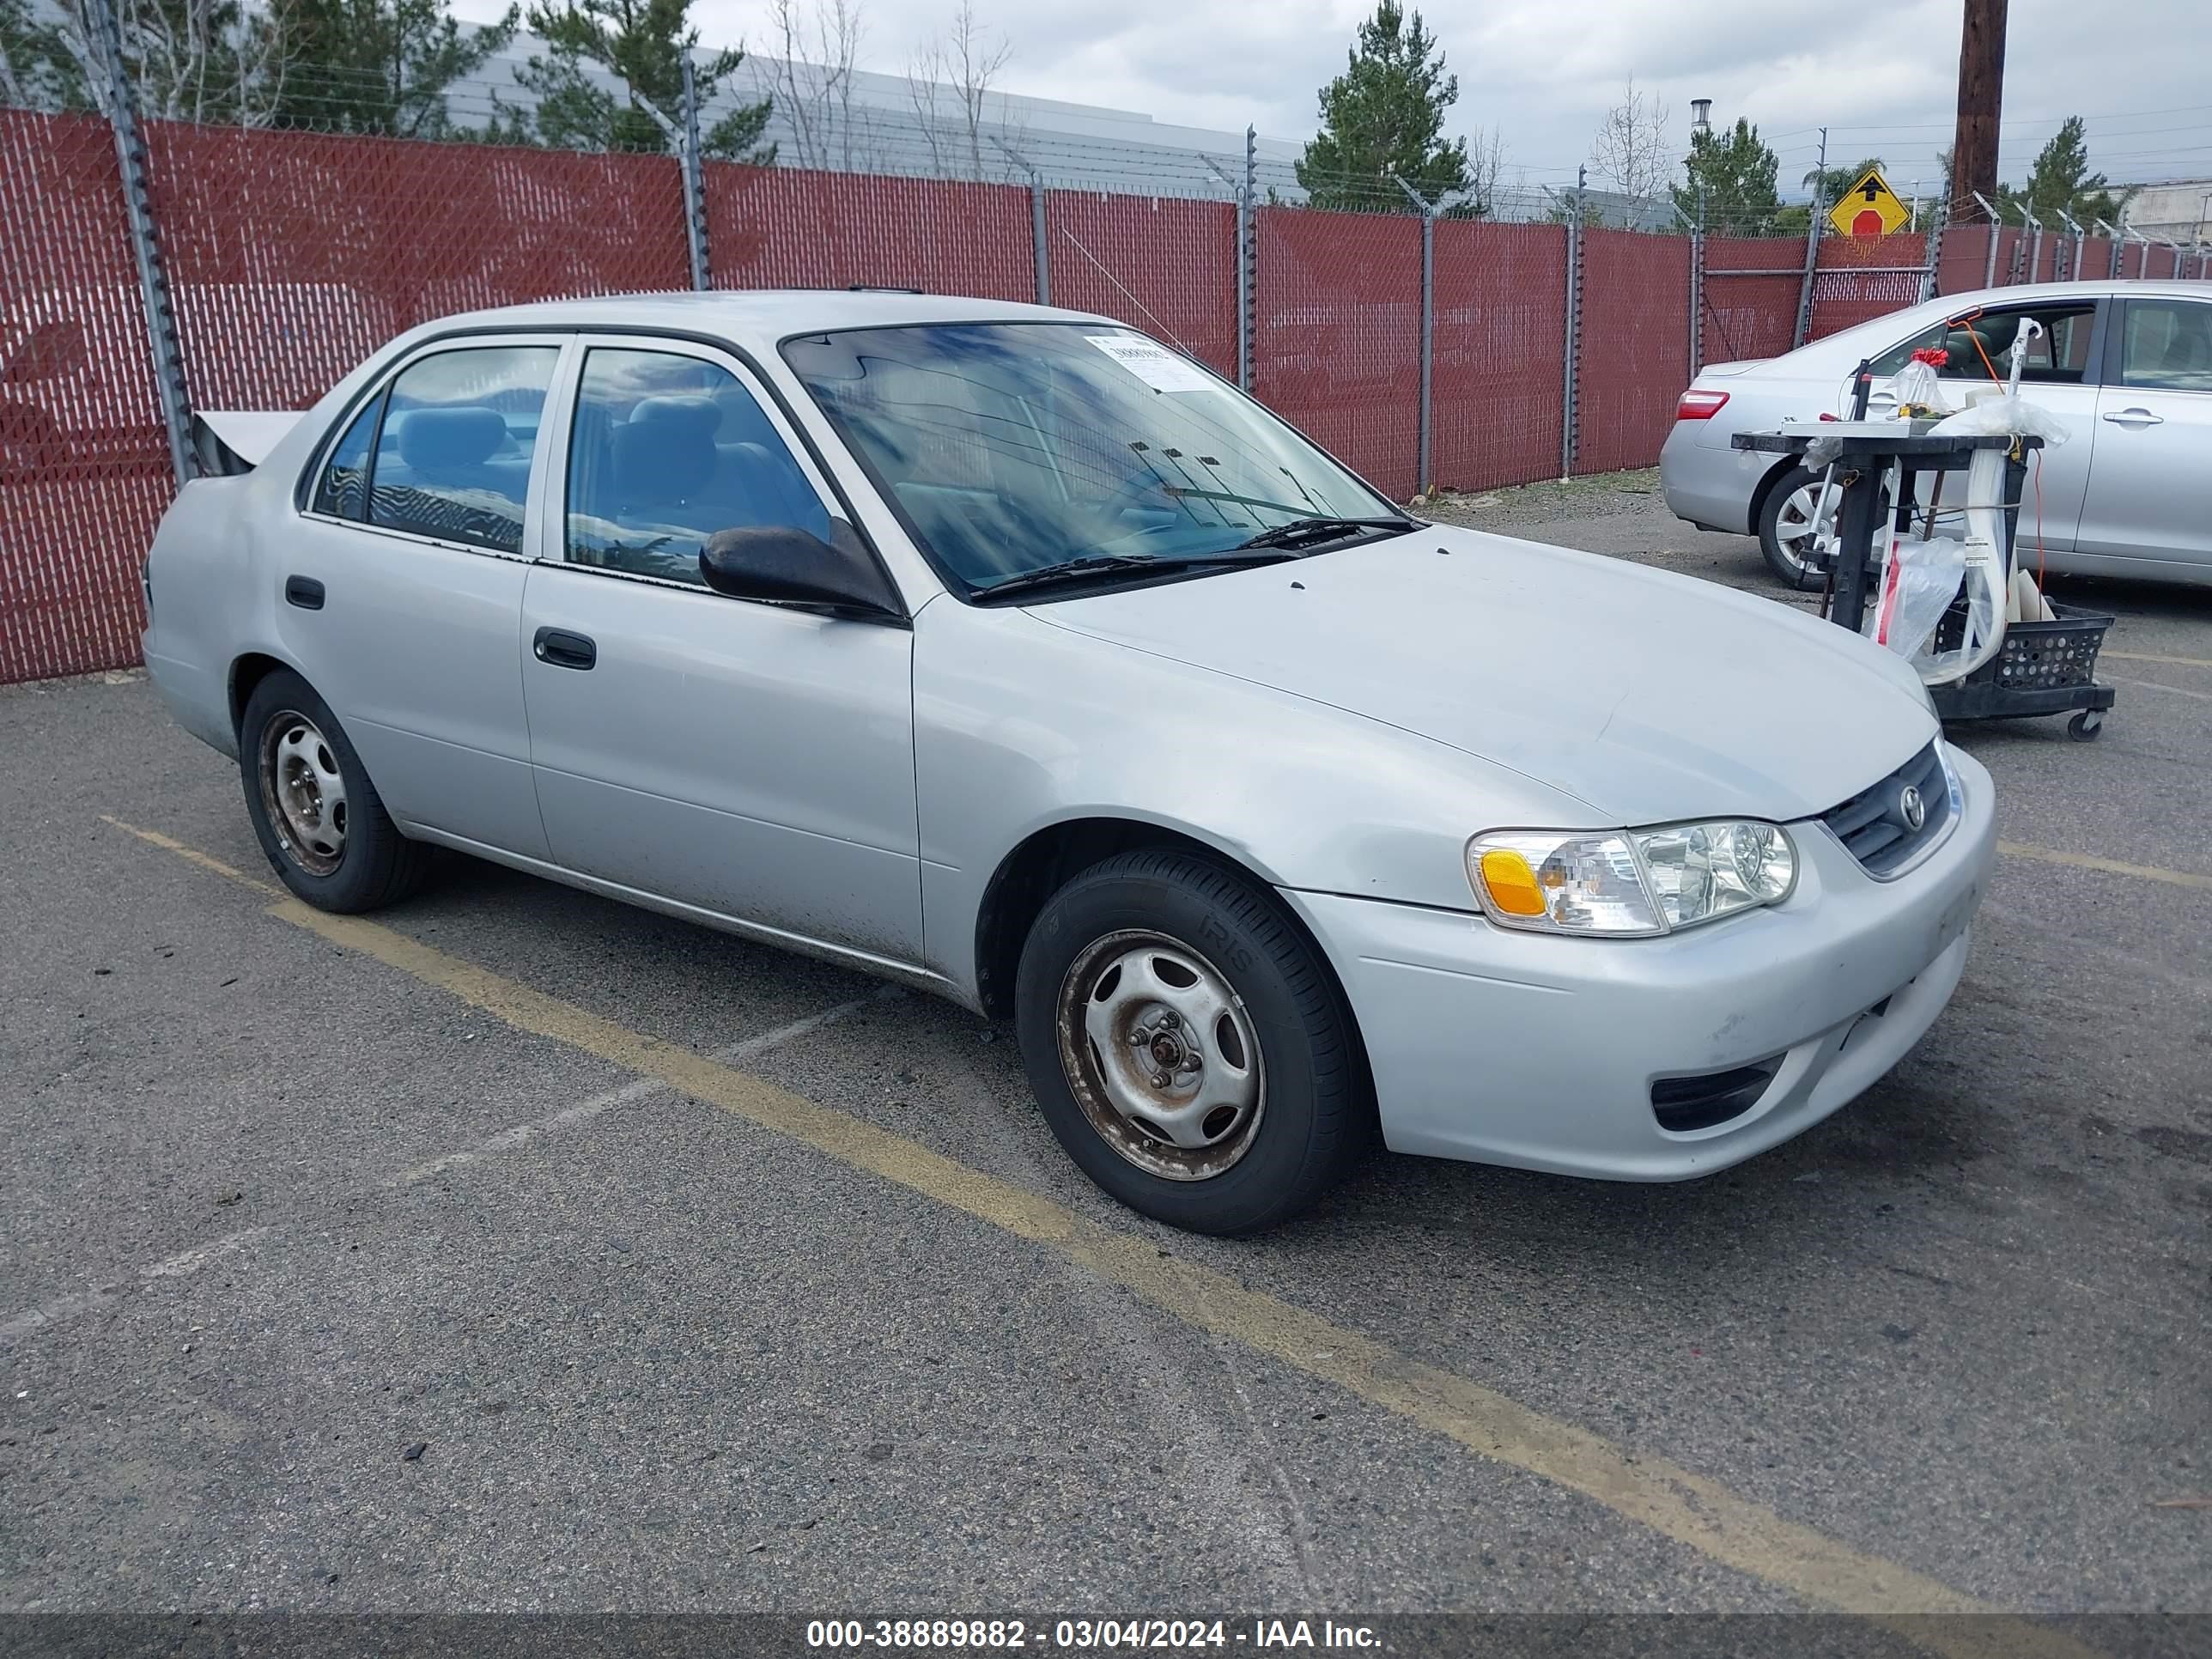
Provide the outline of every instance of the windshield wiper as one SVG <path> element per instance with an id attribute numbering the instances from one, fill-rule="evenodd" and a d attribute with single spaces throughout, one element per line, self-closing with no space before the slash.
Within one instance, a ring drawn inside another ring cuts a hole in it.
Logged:
<path id="1" fill-rule="evenodd" d="M 980 590 L 980 596 L 994 598 L 1017 592 L 1036 591 L 1113 574 L 1172 572 L 1216 565 L 1225 566 L 1281 562 L 1295 555 L 1249 544 L 1211 553 L 1174 556 L 1109 554 L 1088 556 L 1048 565 L 1008 577 Z"/>
<path id="2" fill-rule="evenodd" d="M 1308 541 L 1334 538 L 1367 530 L 1407 533 L 1421 527 L 1416 520 L 1401 517 L 1346 518 L 1322 516 L 1298 518 L 1260 532 L 1239 544 L 1242 549 L 1291 548 Z"/>

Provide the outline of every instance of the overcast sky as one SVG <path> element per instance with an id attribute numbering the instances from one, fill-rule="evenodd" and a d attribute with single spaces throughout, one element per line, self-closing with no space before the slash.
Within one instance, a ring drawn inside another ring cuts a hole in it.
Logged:
<path id="1" fill-rule="evenodd" d="M 1716 124 L 1748 115 L 1780 155 L 1785 191 L 1816 161 L 1820 124 L 1829 124 L 1831 160 L 1840 165 L 1879 153 L 1899 191 L 1934 174 L 1934 153 L 1950 141 L 1961 0 L 1858 0 L 1851 7 L 1769 0 L 1450 0 L 1423 8 L 1461 85 L 1447 131 L 1502 128 L 1508 177 L 1556 185 L 1589 156 L 1592 133 L 1630 76 L 1670 109 L 1669 129 L 1686 141 L 1691 98 L 1712 97 Z M 1303 139 L 1315 130 L 1316 88 L 1341 68 L 1357 23 L 1374 0 L 975 0 L 978 20 L 1008 40 L 1013 52 L 1000 84 L 1012 92 L 1143 111 L 1163 121 Z M 2212 6 L 2201 0 L 2011 0 L 2002 173 L 2015 182 L 2063 115 L 2089 117 L 2092 162 L 2117 179 L 2212 175 Z M 860 0 L 868 23 L 863 67 L 902 73 L 917 44 L 944 27 L 957 0 Z M 706 44 L 769 45 L 769 10 L 763 0 L 696 0 L 693 12 Z M 497 0 L 456 0 L 461 16 L 496 15 Z"/>

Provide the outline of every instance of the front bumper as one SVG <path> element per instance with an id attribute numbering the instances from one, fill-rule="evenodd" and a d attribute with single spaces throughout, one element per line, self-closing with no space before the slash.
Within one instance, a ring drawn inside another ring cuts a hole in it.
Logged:
<path id="1" fill-rule="evenodd" d="M 1656 1182 L 1691 1178 L 1732 1165 L 1808 1128 L 1866 1089 L 1893 1066 L 1933 1024 L 1960 979 L 1969 951 L 1971 918 L 1987 885 L 1995 848 L 1994 792 L 1987 772 L 1969 757 L 1950 750 L 1964 799 L 1952 830 L 1923 861 L 1887 883 L 1873 880 L 1818 820 L 1790 826 L 1801 863 L 1796 889 L 1783 905 L 1656 939 L 1582 939 L 1510 932 L 1466 914 L 1301 891 L 1284 893 L 1329 954 L 1356 1013 L 1373 1073 L 1384 1138 L 1393 1150 L 1602 1178 Z M 1780 1068 L 1747 1111 L 1711 1128 L 1677 1133 L 1661 1128 L 1650 1098 L 1655 1079 L 1750 1066 L 1780 1054 Z"/>

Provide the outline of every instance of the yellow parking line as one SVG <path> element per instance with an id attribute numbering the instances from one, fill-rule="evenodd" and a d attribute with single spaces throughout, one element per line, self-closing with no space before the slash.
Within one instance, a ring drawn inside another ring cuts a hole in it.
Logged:
<path id="1" fill-rule="evenodd" d="M 2100 653 L 2101 658 L 2132 661 L 2186 666 L 2212 668 L 2212 659 L 2176 656 L 2137 653 L 2106 650 Z"/>
<path id="2" fill-rule="evenodd" d="M 285 896 L 268 913 L 445 991 L 515 1028 L 595 1055 L 1061 1255 L 1194 1328 L 1234 1340 L 1487 1457 L 1578 1492 L 1728 1567 L 1776 1584 L 1818 1607 L 1867 1615 L 1945 1659 L 2096 1659 L 2095 1652 L 2060 1632 L 2013 1616 L 1906 1567 L 1850 1548 L 1658 1456 L 1635 1453 L 1457 1375 L 1420 1362 L 1206 1267 L 1162 1251 L 1148 1238 L 1090 1221 L 1054 1200 L 965 1166 L 909 1139 L 520 983 L 360 917 L 326 915 Z M 205 868 L 265 891 L 265 885 L 168 837 L 108 817 L 106 822 Z"/>
<path id="3" fill-rule="evenodd" d="M 2140 865 L 2034 845 L 2001 840 L 1996 843 L 1999 853 L 2008 856 L 2123 875 L 2194 889 L 2212 890 L 2212 876 Z"/>
<path id="4" fill-rule="evenodd" d="M 110 815 L 102 814 L 101 821 L 125 831 L 210 872 L 271 896 L 283 896 L 283 890 L 275 884 L 254 878 L 204 852 L 155 830 L 136 827 Z"/>

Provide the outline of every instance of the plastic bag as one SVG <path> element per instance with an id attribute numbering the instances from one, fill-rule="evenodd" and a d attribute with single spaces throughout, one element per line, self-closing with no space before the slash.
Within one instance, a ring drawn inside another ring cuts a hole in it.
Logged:
<path id="1" fill-rule="evenodd" d="M 1949 414 L 1951 408 L 1942 392 L 1937 371 L 1943 353 L 1919 351 L 1893 380 L 1893 389 L 1896 400 L 1896 415 L 1900 418 L 1911 418 L 1917 416 Z"/>
<path id="2" fill-rule="evenodd" d="M 2062 417 L 2017 395 L 1983 397 L 1965 410 L 1945 417 L 1931 428 L 1929 435 L 2035 435 L 2043 439 L 2046 447 L 2055 448 L 2064 444 L 2071 435 L 2069 424 Z"/>
<path id="3" fill-rule="evenodd" d="M 1958 594 L 1966 573 L 1968 552 L 1964 541 L 1950 538 L 1935 538 L 1925 540 L 1893 539 L 1883 569 L 1877 602 L 1864 622 L 1863 633 L 1907 660 L 1917 657 Z"/>

